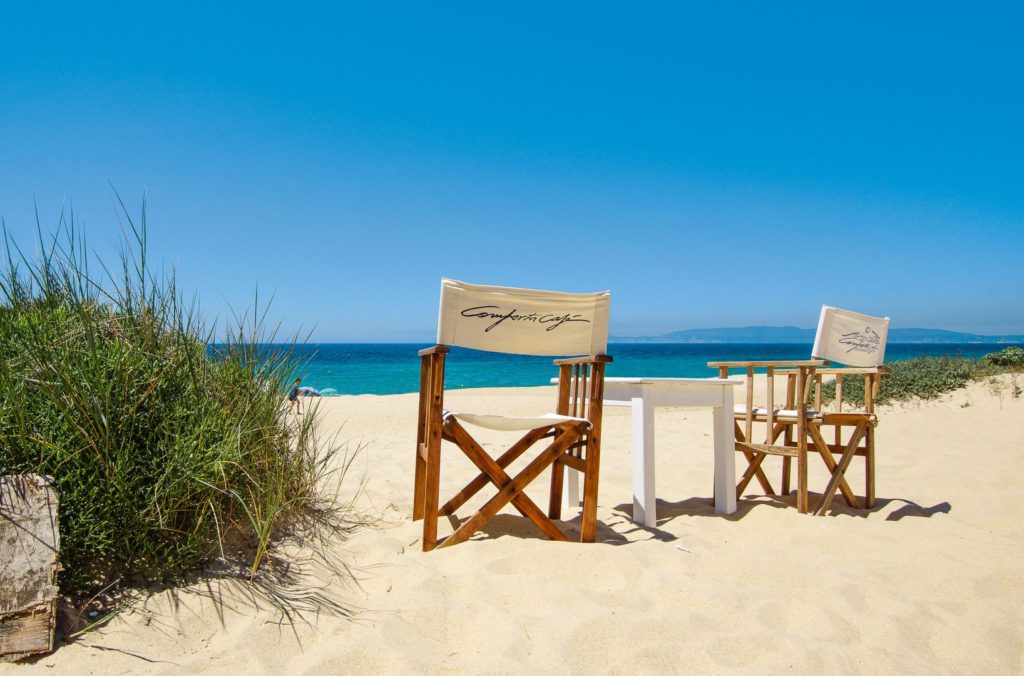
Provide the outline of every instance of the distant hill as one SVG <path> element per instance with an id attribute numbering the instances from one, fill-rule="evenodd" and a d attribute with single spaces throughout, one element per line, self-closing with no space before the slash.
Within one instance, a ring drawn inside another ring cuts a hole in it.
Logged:
<path id="1" fill-rule="evenodd" d="M 764 343 L 787 344 L 793 343 L 812 344 L 816 329 L 790 326 L 775 327 L 771 326 L 750 326 L 737 328 L 707 328 L 676 331 L 657 336 L 628 337 L 624 336 L 609 336 L 609 342 L 614 343 L 738 343 L 753 344 Z M 888 343 L 1024 343 L 1024 335 L 989 336 L 936 329 L 910 328 L 894 328 L 889 331 Z"/>

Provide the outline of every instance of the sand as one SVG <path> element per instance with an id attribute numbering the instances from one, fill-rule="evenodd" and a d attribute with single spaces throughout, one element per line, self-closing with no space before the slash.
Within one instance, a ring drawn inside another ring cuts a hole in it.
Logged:
<path id="1" fill-rule="evenodd" d="M 131 672 L 291 673 L 648 673 L 752 671 L 875 673 L 1020 673 L 1024 666 L 1024 400 L 979 383 L 938 401 L 882 408 L 878 432 L 878 506 L 870 513 L 851 511 L 838 496 L 830 517 L 800 515 L 789 498 L 745 497 L 736 515 L 720 517 L 712 512 L 711 412 L 699 409 L 659 409 L 657 416 L 658 526 L 646 529 L 631 522 L 630 411 L 606 408 L 597 544 L 550 543 L 513 510 L 506 510 L 468 543 L 424 554 L 420 549 L 420 524 L 410 522 L 416 401 L 414 395 L 337 397 L 318 401 L 325 428 L 360 448 L 350 478 L 366 478 L 359 507 L 378 516 L 378 523 L 330 546 L 360 577 L 359 585 L 321 572 L 327 594 L 357 609 L 352 619 L 324 611 L 292 626 L 264 602 L 258 610 L 237 586 L 199 583 L 181 591 L 156 593 L 96 631 L 29 665 L 1 667 L 0 671 L 107 674 Z M 553 388 L 517 388 L 450 392 L 449 407 L 468 410 L 548 411 Z M 447 447 L 441 494 L 451 494 L 476 472 L 456 448 Z M 826 476 L 817 462 L 811 469 L 811 491 L 821 491 Z M 854 491 L 863 492 L 862 464 L 856 459 L 850 475 Z M 543 481 L 531 494 L 537 504 L 547 504 Z M 483 433 L 491 452 L 506 437 Z M 570 528 L 578 527 L 578 515 L 567 513 Z"/>

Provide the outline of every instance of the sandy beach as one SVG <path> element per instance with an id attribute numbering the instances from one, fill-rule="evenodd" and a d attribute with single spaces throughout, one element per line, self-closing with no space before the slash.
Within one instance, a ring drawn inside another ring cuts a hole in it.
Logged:
<path id="1" fill-rule="evenodd" d="M 416 395 L 334 397 L 314 401 L 324 416 L 324 430 L 360 449 L 344 491 L 366 480 L 358 506 L 378 522 L 329 547 L 359 578 L 321 577 L 325 592 L 356 611 L 350 619 L 325 611 L 291 625 L 263 600 L 259 609 L 238 585 L 203 582 L 175 592 L 157 592 L 96 631 L 28 665 L 0 667 L 4 673 L 432 673 L 674 673 L 679 672 L 1020 673 L 1024 667 L 1024 472 L 1024 400 L 980 383 L 936 401 L 882 408 L 878 432 L 877 508 L 869 512 L 850 511 L 838 497 L 832 516 L 800 515 L 789 498 L 744 497 L 736 515 L 718 517 L 712 509 L 711 412 L 703 409 L 659 409 L 657 416 L 658 525 L 651 529 L 631 522 L 630 410 L 606 408 L 597 544 L 547 542 L 527 520 L 509 508 L 466 544 L 422 554 L 419 523 L 410 521 Z M 536 412 L 550 409 L 552 387 L 454 391 L 446 401 L 452 409 Z M 457 449 L 446 446 L 442 478 L 442 501 L 476 473 Z M 823 463 L 811 464 L 812 503 L 826 482 Z M 862 464 L 856 460 L 850 474 L 854 492 L 863 492 Z M 482 432 L 488 451 L 500 449 L 507 436 Z M 543 481 L 528 492 L 538 504 L 547 504 Z M 578 526 L 578 514 L 569 513 L 567 527 Z M 467 517 L 480 499 L 460 511 Z"/>

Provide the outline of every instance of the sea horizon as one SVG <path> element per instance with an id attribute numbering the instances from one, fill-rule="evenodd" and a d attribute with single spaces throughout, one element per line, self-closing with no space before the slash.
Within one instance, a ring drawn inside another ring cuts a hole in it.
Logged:
<path id="1" fill-rule="evenodd" d="M 295 373 L 305 387 L 310 387 L 327 396 L 372 394 L 379 395 L 410 393 L 418 390 L 420 361 L 416 352 L 433 344 L 429 342 L 324 342 L 298 345 L 294 348 L 300 364 Z M 606 372 L 607 376 L 684 377 L 716 377 L 716 371 L 707 367 L 708 360 L 753 360 L 808 359 L 812 343 L 609 343 L 608 353 L 614 358 Z M 446 385 L 448 389 L 545 386 L 556 373 L 551 358 L 486 352 L 453 347 L 446 366 Z M 954 356 L 977 358 L 1019 343 L 889 343 L 886 352 L 886 363 L 924 356 Z"/>

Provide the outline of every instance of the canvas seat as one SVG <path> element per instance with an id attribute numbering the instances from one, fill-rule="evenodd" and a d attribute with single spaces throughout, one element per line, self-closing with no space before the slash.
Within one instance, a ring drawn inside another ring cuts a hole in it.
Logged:
<path id="1" fill-rule="evenodd" d="M 782 456 L 782 494 L 789 495 L 792 461 L 797 463 L 797 507 L 802 512 L 809 512 L 807 478 L 808 451 L 821 457 L 830 473 L 830 480 L 815 511 L 819 514 L 828 512 L 837 491 L 851 507 L 861 508 L 860 502 L 848 484 L 846 473 L 854 456 L 865 459 L 865 507 L 874 507 L 875 500 L 874 430 L 879 422 L 873 408 L 882 376 L 887 372 L 882 366 L 889 319 L 869 316 L 823 305 L 811 359 L 802 361 L 710 362 L 709 367 L 718 368 L 721 377 L 727 377 L 730 370 L 743 369 L 747 377 L 747 395 L 744 403 L 735 407 L 736 450 L 746 457 L 748 465 L 736 489 L 739 498 L 755 478 L 766 495 L 776 495 L 763 469 L 763 463 L 767 456 Z M 848 377 L 864 377 L 864 404 L 856 409 L 843 409 L 843 380 Z M 760 400 L 755 399 L 754 376 L 756 368 L 766 371 L 766 392 Z M 822 396 L 823 378 L 836 379 L 836 398 L 827 406 Z M 776 406 L 775 380 L 779 376 L 785 379 L 786 387 L 783 403 Z M 846 363 L 850 368 L 832 368 L 831 362 Z M 825 440 L 827 427 L 832 429 L 831 442 Z"/>
<path id="2" fill-rule="evenodd" d="M 577 422 L 589 423 L 588 419 L 550 413 L 531 417 L 518 417 L 489 414 L 455 413 L 448 411 L 443 411 L 443 417 L 452 416 L 462 421 L 476 426 L 499 431 L 515 431 L 530 430 L 560 423 Z"/>
<path id="3" fill-rule="evenodd" d="M 575 294 L 479 285 L 442 279 L 437 345 L 420 351 L 421 374 L 415 468 L 413 520 L 423 520 L 423 551 L 466 541 L 509 503 L 554 541 L 569 539 L 553 521 L 561 519 L 563 476 L 566 466 L 582 473 L 585 479 L 579 540 L 592 543 L 595 539 L 605 364 L 611 361 L 606 351 L 610 293 Z M 525 416 L 448 411 L 444 406 L 445 362 L 452 346 L 506 353 L 549 356 L 581 353 L 585 356 L 553 360 L 560 374 L 554 411 Z M 443 441 L 461 450 L 480 473 L 442 506 L 439 494 Z M 451 516 L 490 483 L 496 491 L 470 518 L 459 520 L 454 532 L 439 543 L 437 532 L 438 517 Z M 523 433 L 500 455 L 492 458 L 462 424 L 499 431 Z M 526 487 L 551 467 L 549 506 L 546 514 L 525 492 Z M 529 451 L 534 458 L 513 478 L 505 470 Z"/>
<path id="4" fill-rule="evenodd" d="M 798 411 L 794 408 L 784 408 L 776 406 L 773 410 L 776 419 L 795 419 L 798 415 Z M 756 421 L 761 422 L 767 417 L 768 408 L 761 406 L 755 406 L 753 409 L 753 416 Z M 734 417 L 746 417 L 747 413 L 747 407 L 743 404 L 734 406 Z M 822 413 L 812 410 L 806 412 L 808 417 L 822 417 Z"/>

